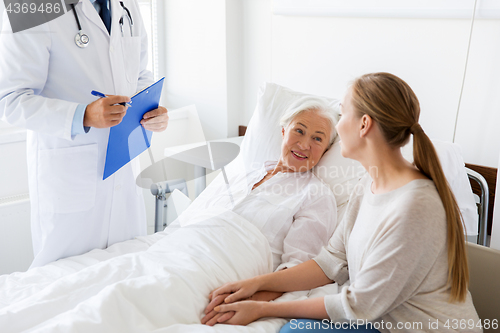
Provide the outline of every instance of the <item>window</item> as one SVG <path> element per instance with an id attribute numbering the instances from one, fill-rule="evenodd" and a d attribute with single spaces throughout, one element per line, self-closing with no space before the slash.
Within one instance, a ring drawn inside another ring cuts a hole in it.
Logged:
<path id="1" fill-rule="evenodd" d="M 157 0 L 138 0 L 139 4 L 142 18 L 147 32 L 149 49 L 148 56 L 148 70 L 152 71 L 156 80 L 158 76 L 158 48 L 157 19 L 156 21 L 157 13 Z"/>
<path id="2" fill-rule="evenodd" d="M 0 4 L 0 27 L 3 27 L 2 26 L 3 22 L 4 6 L 3 0 Z M 4 122 L 0 120 L 0 132 L 4 129 L 10 126 Z M 1 28 L 0 29 L 0 34 L 1 32 Z"/>

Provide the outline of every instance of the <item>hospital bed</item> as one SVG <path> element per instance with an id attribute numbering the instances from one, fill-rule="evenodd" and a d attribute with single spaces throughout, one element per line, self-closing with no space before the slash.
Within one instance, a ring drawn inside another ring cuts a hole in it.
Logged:
<path id="1" fill-rule="evenodd" d="M 187 227 L 172 230 L 169 226 L 162 232 L 113 245 L 104 250 L 95 250 L 79 256 L 68 258 L 22 273 L 0 276 L 0 325 L 2 332 L 17 331 L 24 327 L 39 331 L 81 331 L 104 332 L 116 331 L 195 332 L 277 332 L 286 321 L 282 319 L 263 319 L 244 327 L 230 327 L 226 325 L 211 327 L 199 325 L 201 313 L 192 314 L 194 305 L 200 310 L 206 305 L 208 292 L 220 285 L 220 281 L 240 279 L 269 271 L 269 249 L 262 241 L 263 236 L 234 216 L 224 216 L 224 220 L 201 225 L 204 231 L 193 238 Z M 227 166 L 228 172 L 234 172 L 243 165 L 259 165 L 268 160 L 276 160 L 280 154 L 281 133 L 278 119 L 289 104 L 305 95 L 269 82 L 261 88 L 256 109 L 248 127 L 238 157 Z M 313 172 L 331 188 L 336 198 L 339 220 L 343 216 L 351 192 L 358 181 L 364 174 L 364 169 L 357 162 L 343 158 L 340 153 L 340 147 L 337 141 L 324 156 Z M 456 196 L 470 233 L 477 232 L 477 209 L 457 145 L 435 142 L 445 173 Z M 336 285 L 330 285 L 312 291 L 286 294 L 281 300 L 299 299 L 309 296 L 319 296 L 336 291 Z M 209 186 L 226 189 L 223 175 L 219 175 Z M 213 271 L 207 265 L 218 254 L 217 270 Z M 75 306 L 58 314 L 57 309 L 73 302 Z M 231 237 L 221 231 L 220 226 L 232 228 Z M 325 100 L 337 109 L 339 101 L 334 99 Z M 169 191 L 158 188 L 158 193 L 166 197 Z M 169 189 L 183 184 L 181 180 L 175 184 L 169 184 Z M 241 250 L 227 253 L 233 247 Z M 164 237 L 172 231 L 174 237 Z M 15 320 L 16 316 L 22 316 L 23 320 Z M 405 151 L 406 156 L 411 156 L 411 152 Z"/>

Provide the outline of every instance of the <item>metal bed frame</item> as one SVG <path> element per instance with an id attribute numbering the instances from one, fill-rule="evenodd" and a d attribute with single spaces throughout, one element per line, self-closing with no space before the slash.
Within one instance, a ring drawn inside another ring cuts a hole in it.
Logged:
<path id="1" fill-rule="evenodd" d="M 187 196 L 188 196 L 187 182 L 183 179 L 179 179 L 175 180 L 167 181 L 156 183 L 151 185 L 151 192 L 155 198 L 155 232 L 163 231 L 167 225 L 167 200 L 168 194 L 172 193 L 176 188 Z"/>
<path id="2" fill-rule="evenodd" d="M 477 205 L 479 217 L 478 221 L 479 225 L 479 233 L 477 243 L 480 245 L 487 246 L 487 224 L 489 201 L 489 190 L 487 182 L 485 178 L 479 173 L 469 168 L 465 167 L 468 177 L 478 183 L 481 190 L 480 201 Z"/>

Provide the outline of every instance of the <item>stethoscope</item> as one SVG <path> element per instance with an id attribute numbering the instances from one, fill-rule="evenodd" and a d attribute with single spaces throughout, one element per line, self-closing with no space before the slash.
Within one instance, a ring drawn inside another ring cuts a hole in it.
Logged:
<path id="1" fill-rule="evenodd" d="M 78 47 L 83 48 L 87 47 L 90 41 L 89 36 L 83 32 L 81 24 L 77 13 L 76 12 L 75 5 L 71 4 L 77 25 L 79 31 L 78 32 L 75 37 L 75 42 Z M 129 24 L 130 36 L 133 37 L 133 21 L 129 10 L 121 0 L 120 4 L 126 14 Z M 123 38 L 123 18 L 124 16 L 123 13 L 119 21 L 121 33 Z"/>
<path id="2" fill-rule="evenodd" d="M 129 10 L 124 4 L 121 0 L 120 3 L 120 4 L 125 12 L 126 12 L 128 21 L 129 23 L 130 36 L 133 37 L 133 26 L 134 24 L 132 19 L 131 14 Z M 119 21 L 122 36 L 123 38 L 123 18 L 124 16 L 123 13 Z"/>

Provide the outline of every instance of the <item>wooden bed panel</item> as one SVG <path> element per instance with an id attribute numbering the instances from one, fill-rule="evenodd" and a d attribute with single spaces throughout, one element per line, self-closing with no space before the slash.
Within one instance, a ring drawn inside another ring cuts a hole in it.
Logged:
<path id="1" fill-rule="evenodd" d="M 239 136 L 244 136 L 246 132 L 247 128 L 247 126 L 239 126 L 238 131 L 239 135 L 238 133 Z"/>
<path id="2" fill-rule="evenodd" d="M 466 163 L 465 166 L 475 171 L 480 173 L 486 180 L 488 184 L 489 190 L 488 222 L 487 233 L 491 236 L 491 230 L 493 217 L 494 199 L 496 186 L 497 174 L 497 168 L 486 167 L 484 166 Z M 471 186 L 474 194 L 480 195 L 480 190 L 479 186 L 476 182 L 471 180 Z M 244 136 L 247 130 L 247 126 L 239 126 L 239 136 Z"/>

